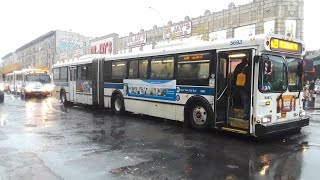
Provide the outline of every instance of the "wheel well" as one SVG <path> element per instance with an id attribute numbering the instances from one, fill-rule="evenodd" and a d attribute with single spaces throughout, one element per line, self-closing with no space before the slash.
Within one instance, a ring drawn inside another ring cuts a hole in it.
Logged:
<path id="1" fill-rule="evenodd" d="M 117 90 L 113 91 L 113 92 L 111 96 L 111 102 L 113 100 L 116 95 L 118 95 L 122 96 L 122 94 L 120 90 Z"/>
<path id="2" fill-rule="evenodd" d="M 116 96 L 119 95 L 122 100 L 123 106 L 123 111 L 125 111 L 125 108 L 123 95 L 121 91 L 120 90 L 116 90 L 112 93 L 111 98 L 111 108 L 114 108 L 114 103 L 113 102 Z"/>
<path id="3" fill-rule="evenodd" d="M 203 105 L 207 105 L 211 107 L 211 104 L 210 104 L 208 100 L 201 96 L 194 96 L 192 97 L 187 101 L 185 106 L 184 109 L 184 123 L 187 125 L 189 125 L 190 122 L 189 121 L 188 113 L 190 109 L 195 102 L 199 102 L 205 104 Z M 210 109 L 211 110 L 213 108 L 210 108 Z"/>

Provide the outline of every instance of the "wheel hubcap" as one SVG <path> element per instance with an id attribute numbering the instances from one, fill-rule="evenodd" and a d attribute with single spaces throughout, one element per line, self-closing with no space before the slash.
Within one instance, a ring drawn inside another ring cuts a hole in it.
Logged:
<path id="1" fill-rule="evenodd" d="M 121 109 L 121 101 L 118 97 L 115 101 L 115 109 L 116 111 L 120 111 Z"/>
<path id="2" fill-rule="evenodd" d="M 199 125 L 203 125 L 206 122 L 207 118 L 207 114 L 206 110 L 202 107 L 200 106 L 198 106 L 194 108 L 193 111 L 193 118 L 195 123 Z"/>

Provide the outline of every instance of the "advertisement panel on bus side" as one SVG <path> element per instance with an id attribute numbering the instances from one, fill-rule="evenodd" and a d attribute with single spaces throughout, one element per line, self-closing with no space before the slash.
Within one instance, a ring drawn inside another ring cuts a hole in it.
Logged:
<path id="1" fill-rule="evenodd" d="M 124 82 L 124 96 L 138 97 L 143 98 L 148 98 L 153 99 L 164 100 L 175 101 L 176 99 L 176 80 L 147 80 L 129 79 L 125 79 Z"/>

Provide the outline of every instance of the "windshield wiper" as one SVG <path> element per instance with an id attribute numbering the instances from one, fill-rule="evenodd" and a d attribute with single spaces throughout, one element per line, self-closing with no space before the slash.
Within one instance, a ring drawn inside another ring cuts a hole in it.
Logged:
<path id="1" fill-rule="evenodd" d="M 278 101 L 283 98 L 282 97 L 282 96 L 288 88 L 288 76 L 286 76 L 286 88 L 283 88 L 283 89 L 279 97 L 278 99 L 277 97 L 277 101 Z M 286 75 L 287 73 L 288 75 L 288 70 L 286 64 L 287 63 L 283 63 L 284 67 L 283 67 Z M 283 84 L 280 85 L 283 87 Z"/>
<path id="2" fill-rule="evenodd" d="M 282 99 L 282 95 L 284 94 L 285 90 L 283 90 L 280 95 L 279 98 L 275 99 L 278 101 L 281 99 Z"/>

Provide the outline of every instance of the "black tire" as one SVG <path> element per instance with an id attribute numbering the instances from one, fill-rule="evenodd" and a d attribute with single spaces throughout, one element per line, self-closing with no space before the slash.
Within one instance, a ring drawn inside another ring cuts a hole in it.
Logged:
<path id="1" fill-rule="evenodd" d="M 63 105 L 68 105 L 68 102 L 65 91 L 63 89 L 60 93 L 60 99 L 61 103 L 65 104 Z"/>
<path id="2" fill-rule="evenodd" d="M 111 108 L 114 114 L 118 114 L 119 115 L 124 113 L 125 112 L 124 103 L 123 96 L 119 94 L 117 94 L 113 96 L 111 102 L 112 100 L 111 104 Z"/>
<path id="3" fill-rule="evenodd" d="M 210 126 L 210 122 L 212 121 L 213 117 L 213 113 L 210 107 L 207 103 L 200 101 L 195 101 L 191 103 L 188 109 L 188 119 L 189 123 L 191 126 L 193 128 L 201 130 L 208 129 Z"/>
<path id="4" fill-rule="evenodd" d="M 2 95 L 0 95 L 0 103 L 3 103 L 4 101 L 4 94 Z"/>

